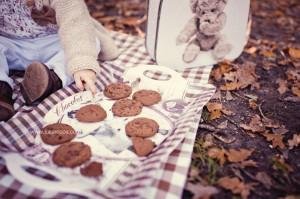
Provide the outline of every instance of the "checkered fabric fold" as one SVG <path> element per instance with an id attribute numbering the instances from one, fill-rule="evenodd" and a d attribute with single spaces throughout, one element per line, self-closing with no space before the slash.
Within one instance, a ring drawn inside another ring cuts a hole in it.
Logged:
<path id="1" fill-rule="evenodd" d="M 182 113 L 172 118 L 176 126 L 174 132 L 148 157 L 142 161 L 138 162 L 132 162 L 129 166 L 106 191 L 100 191 L 99 198 L 180 198 L 184 187 L 189 167 L 191 160 L 191 156 L 198 126 L 203 108 L 215 92 L 215 88 L 208 83 L 211 66 L 188 69 L 182 72 L 182 76 L 187 79 L 189 83 L 185 96 L 185 100 L 188 104 Z M 43 126 L 43 117 L 55 104 L 78 91 L 74 85 L 62 89 L 51 95 L 36 107 L 28 107 L 24 106 L 24 99 L 21 97 L 19 88 L 20 78 L 14 78 L 16 83 L 14 88 L 15 92 L 14 97 L 16 100 L 15 106 L 17 113 L 11 120 L 6 123 L 0 123 L 0 148 L 3 153 L 10 151 L 22 151 L 33 144 L 35 135 L 34 132 Z M 147 53 L 144 44 L 144 40 L 139 38 L 119 33 L 112 33 L 114 38 L 122 53 L 118 59 L 113 61 L 101 64 L 102 69 L 100 75 L 97 80 L 97 86 L 99 90 L 103 91 L 105 85 L 122 79 L 123 72 L 128 68 L 137 66 L 139 64 L 154 64 L 150 57 Z M 5 166 L 5 162 L 0 159 L 0 198 L 21 198 L 25 197 L 40 198 L 74 198 L 74 195 L 39 190 L 19 182 L 9 174 Z M 162 74 L 149 72 L 147 75 L 162 79 L 168 78 Z"/>

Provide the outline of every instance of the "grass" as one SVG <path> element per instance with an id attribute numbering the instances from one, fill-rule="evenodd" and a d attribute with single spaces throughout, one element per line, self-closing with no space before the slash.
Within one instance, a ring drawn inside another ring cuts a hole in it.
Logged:
<path id="1" fill-rule="evenodd" d="M 205 181 L 206 179 L 207 184 L 212 185 L 216 183 L 217 179 L 217 172 L 219 167 L 216 161 L 208 156 L 207 153 L 207 149 L 203 146 L 204 144 L 204 139 L 202 138 L 197 138 L 194 147 L 194 151 L 192 163 L 192 167 L 200 170 L 202 176 L 204 176 Z"/>

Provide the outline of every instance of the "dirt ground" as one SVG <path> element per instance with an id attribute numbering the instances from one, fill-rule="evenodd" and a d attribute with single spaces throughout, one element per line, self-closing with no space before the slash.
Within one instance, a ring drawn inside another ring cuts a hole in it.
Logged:
<path id="1" fill-rule="evenodd" d="M 193 159 L 184 193 L 183 198 L 278 198 L 300 198 L 300 76 L 300 16 L 300 0 L 267 0 L 263 1 L 251 0 L 252 29 L 249 41 L 242 55 L 233 62 L 223 62 L 214 67 L 210 80 L 219 90 L 203 112 L 194 148 Z M 110 29 L 144 37 L 146 15 L 146 2 L 142 0 L 129 0 L 125 1 L 117 0 L 108 1 L 100 0 L 88 0 L 92 15 Z"/>

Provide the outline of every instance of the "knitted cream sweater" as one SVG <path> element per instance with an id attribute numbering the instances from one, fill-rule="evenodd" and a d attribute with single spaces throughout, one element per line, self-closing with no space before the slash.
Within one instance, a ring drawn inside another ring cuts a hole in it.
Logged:
<path id="1" fill-rule="evenodd" d="M 105 28 L 90 16 L 86 5 L 83 0 L 35 0 L 37 5 L 39 3 L 43 5 L 52 7 L 56 12 L 56 18 L 59 29 L 60 40 L 63 46 L 69 73 L 72 75 L 77 71 L 85 69 L 91 69 L 98 73 L 100 69 L 99 64 L 97 60 L 98 56 L 96 49 L 96 38 L 98 38 L 100 42 L 101 50 L 99 57 L 102 61 L 115 59 L 119 55 L 119 51 Z"/>

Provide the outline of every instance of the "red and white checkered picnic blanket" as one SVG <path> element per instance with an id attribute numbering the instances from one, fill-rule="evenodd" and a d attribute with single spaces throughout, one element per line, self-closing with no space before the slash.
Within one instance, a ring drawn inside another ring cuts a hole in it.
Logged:
<path id="1" fill-rule="evenodd" d="M 187 69 L 181 75 L 189 81 L 189 88 L 185 96 L 185 100 L 189 103 L 181 114 L 176 118 L 175 123 L 176 127 L 174 133 L 170 136 L 146 159 L 140 162 L 133 162 L 118 178 L 107 191 L 102 191 L 98 192 L 100 198 L 180 198 L 185 185 L 187 174 L 191 160 L 191 156 L 198 126 L 200 119 L 203 106 L 207 103 L 214 93 L 215 89 L 212 85 L 208 84 L 208 80 L 211 66 Z M 16 81 L 14 98 L 16 99 L 15 106 L 17 113 L 12 119 L 5 123 L 0 123 L 0 147 L 2 154 L 8 151 L 21 151 L 31 146 L 34 141 L 34 135 L 31 134 L 34 130 L 43 126 L 43 117 L 55 104 L 78 91 L 74 85 L 62 89 L 51 95 L 36 107 L 28 107 L 24 106 L 24 101 L 20 94 L 19 87 L 20 78 L 15 78 Z M 122 53 L 118 59 L 110 62 L 103 63 L 101 75 L 98 77 L 97 84 L 99 90 L 103 90 L 104 86 L 110 83 L 122 79 L 122 74 L 124 70 L 130 67 L 134 67 L 139 64 L 152 64 L 154 63 L 146 51 L 143 39 L 119 33 L 112 33 L 114 38 Z M 4 160 L 0 158 L 0 198 L 22 198 L 26 197 L 35 198 L 74 198 L 74 195 L 63 193 L 52 192 L 36 189 L 25 184 L 18 182 L 14 177 L 10 175 L 5 165 Z M 152 75 L 160 78 L 160 74 L 155 73 Z"/>

